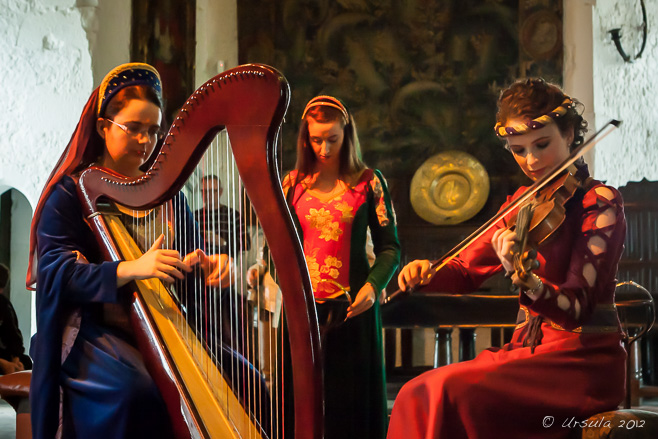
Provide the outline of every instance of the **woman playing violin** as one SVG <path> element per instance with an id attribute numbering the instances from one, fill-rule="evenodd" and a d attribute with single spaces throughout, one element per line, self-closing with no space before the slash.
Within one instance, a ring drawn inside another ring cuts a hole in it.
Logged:
<path id="1" fill-rule="evenodd" d="M 615 189 L 590 178 L 585 163 L 577 161 L 571 172 L 579 184 L 575 192 L 565 203 L 564 222 L 536 250 L 534 270 L 521 273 L 514 263 L 514 255 L 526 252 L 518 246 L 517 229 L 508 226 L 517 212 L 513 211 L 437 272 L 429 261 L 414 261 L 403 268 L 398 279 L 401 289 L 427 285 L 434 291 L 461 293 L 473 292 L 487 278 L 504 270 L 519 289 L 519 318 L 511 342 L 500 348 L 487 349 L 470 361 L 445 366 L 426 373 L 407 383 L 401 390 L 394 405 L 387 438 L 466 438 L 473 439 L 511 437 L 568 438 L 572 432 L 561 425 L 568 419 L 585 420 L 592 414 L 616 408 L 624 396 L 625 356 L 618 319 L 614 306 L 615 273 L 623 248 L 625 221 L 621 196 Z M 580 104 L 566 95 L 556 86 L 539 79 L 518 80 L 499 96 L 496 130 L 524 173 L 533 181 L 539 180 L 568 158 L 571 150 L 581 144 L 587 125 L 576 109 Z M 504 208 L 525 191 L 521 188 L 505 202 Z"/>

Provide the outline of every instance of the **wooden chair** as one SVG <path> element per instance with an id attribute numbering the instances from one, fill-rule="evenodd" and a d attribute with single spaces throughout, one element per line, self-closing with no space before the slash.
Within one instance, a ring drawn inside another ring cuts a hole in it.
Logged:
<path id="1" fill-rule="evenodd" d="M 652 329 L 655 321 L 655 305 L 651 293 L 644 287 L 632 281 L 625 281 L 618 284 L 615 293 L 618 312 L 624 335 L 624 343 L 628 354 L 627 363 L 626 398 L 624 404 L 624 409 L 629 409 L 633 406 L 639 405 L 641 396 L 652 396 L 650 390 L 645 392 L 642 383 L 642 365 L 639 340 Z M 654 395 L 658 397 L 658 392 Z"/>
<path id="2" fill-rule="evenodd" d="M 574 439 L 652 439 L 658 438 L 658 413 L 643 410 L 633 409 L 619 410 L 601 413 L 590 417 L 586 422 L 587 425 L 579 431 L 574 430 Z"/>
<path id="3" fill-rule="evenodd" d="M 627 228 L 625 243 L 625 249 L 619 265 L 617 277 L 620 281 L 627 281 L 634 280 L 651 292 L 655 302 L 658 301 L 658 230 L 656 226 L 658 219 L 658 199 L 655 195 L 658 190 L 658 181 L 649 181 L 645 179 L 638 182 L 630 182 L 625 186 L 619 188 L 624 200 Z M 639 343 L 641 364 L 642 378 L 643 388 L 637 392 L 641 397 L 658 396 L 658 331 L 658 327 L 643 336 Z"/>
<path id="4" fill-rule="evenodd" d="M 658 438 L 658 412 L 630 408 L 639 405 L 642 373 L 641 368 L 639 342 L 640 338 L 650 331 L 655 321 L 655 308 L 653 298 L 649 291 L 640 285 L 632 281 L 618 283 L 615 293 L 616 297 L 616 303 L 624 336 L 624 344 L 628 353 L 627 363 L 626 396 L 623 409 L 596 414 L 585 421 L 585 425 L 582 429 L 574 431 L 574 438 L 583 439 L 653 439 Z"/>
<path id="5" fill-rule="evenodd" d="M 31 439 L 32 435 L 29 400 L 29 391 L 32 371 L 28 370 L 0 376 L 0 397 L 9 403 L 16 411 L 16 439 Z"/>

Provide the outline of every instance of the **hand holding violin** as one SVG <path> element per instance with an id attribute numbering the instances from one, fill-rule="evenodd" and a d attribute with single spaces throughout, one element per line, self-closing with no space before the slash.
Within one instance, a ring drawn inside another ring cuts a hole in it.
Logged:
<path id="1" fill-rule="evenodd" d="M 509 274 L 513 284 L 521 289 L 533 301 L 538 299 L 544 293 L 544 286 L 542 280 L 535 274 L 531 270 L 538 267 L 535 250 L 524 251 L 523 255 L 519 255 L 519 245 L 516 232 L 509 229 L 499 229 L 494 234 L 491 242 L 493 248 L 507 273 Z"/>
<path id="2" fill-rule="evenodd" d="M 469 246 L 476 242 L 504 218 L 516 209 L 520 211 L 507 222 L 508 228 L 496 231 L 492 243 L 494 249 L 504 267 L 510 275 L 513 284 L 523 289 L 524 293 L 534 301 L 545 292 L 543 281 L 531 271 L 538 268 L 535 250 L 525 250 L 529 246 L 539 246 L 559 228 L 565 217 L 565 204 L 574 194 L 581 183 L 570 171 L 578 172 L 572 165 L 615 127 L 619 125 L 620 121 L 612 120 L 590 138 L 572 151 L 564 161 L 537 180 L 517 198 L 451 250 L 435 261 L 421 260 L 413 261 L 403 268 L 398 277 L 399 290 L 392 293 L 387 297 L 387 303 L 412 291 L 417 287 L 428 284 L 432 276 Z M 517 222 L 517 215 L 524 210 L 523 221 Z M 519 228 L 519 222 L 524 225 Z"/>

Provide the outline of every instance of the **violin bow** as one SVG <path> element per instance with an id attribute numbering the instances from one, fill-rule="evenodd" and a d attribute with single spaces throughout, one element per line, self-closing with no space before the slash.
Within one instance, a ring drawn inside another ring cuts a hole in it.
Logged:
<path id="1" fill-rule="evenodd" d="M 536 193 L 548 185 L 559 175 L 602 140 L 615 129 L 620 126 L 621 121 L 613 119 L 606 123 L 603 127 L 593 134 L 589 139 L 572 151 L 568 158 L 558 165 L 550 172 L 543 177 L 536 181 L 514 201 L 487 221 L 470 235 L 438 259 L 430 262 L 430 268 L 437 272 L 488 231 L 505 216 L 510 212 L 515 209 L 528 200 Z M 387 297 L 385 303 L 387 303 L 402 295 L 407 295 L 412 293 L 418 287 L 415 286 L 403 291 L 399 289 Z"/>

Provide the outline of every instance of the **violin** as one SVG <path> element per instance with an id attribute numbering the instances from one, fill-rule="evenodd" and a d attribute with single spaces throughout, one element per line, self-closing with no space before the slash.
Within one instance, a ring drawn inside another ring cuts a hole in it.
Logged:
<path id="1" fill-rule="evenodd" d="M 536 259 L 537 255 L 535 248 L 543 243 L 556 232 L 564 221 L 566 214 L 565 205 L 573 196 L 578 188 L 582 186 L 581 182 L 575 177 L 575 169 L 569 168 L 560 175 L 554 178 L 552 182 L 527 202 L 519 208 L 518 212 L 509 219 L 507 225 L 509 229 L 514 228 L 517 236 L 517 242 L 512 249 L 512 259 L 515 273 L 522 281 L 526 281 L 531 272 L 539 267 L 539 263 Z M 512 292 L 518 292 L 518 285 L 512 284 Z M 506 275 L 511 278 L 513 271 Z"/>
<path id="2" fill-rule="evenodd" d="M 430 263 L 430 268 L 437 272 L 506 217 L 516 210 L 508 224 L 514 225 L 520 242 L 515 253 L 515 268 L 517 275 L 524 281 L 532 270 L 537 268 L 535 250 L 526 250 L 528 243 L 539 245 L 555 233 L 563 222 L 565 217 L 565 204 L 580 186 L 580 181 L 568 170 L 575 162 L 622 123 L 613 119 L 608 122 L 584 143 L 573 150 L 567 158 L 550 172 L 535 182 L 521 195 L 442 257 Z M 400 296 L 411 294 L 417 287 L 411 287 L 403 291 L 399 289 L 387 297 L 386 304 Z"/>

